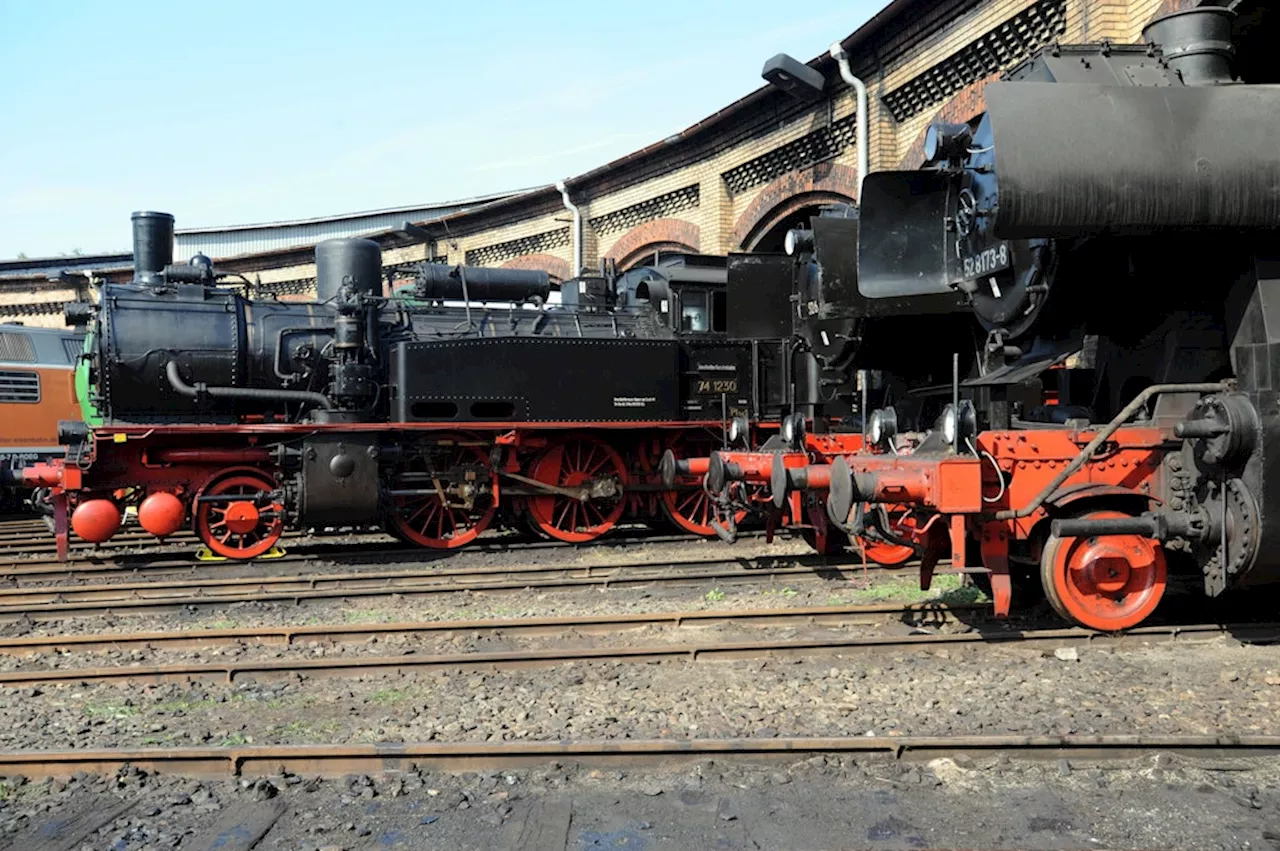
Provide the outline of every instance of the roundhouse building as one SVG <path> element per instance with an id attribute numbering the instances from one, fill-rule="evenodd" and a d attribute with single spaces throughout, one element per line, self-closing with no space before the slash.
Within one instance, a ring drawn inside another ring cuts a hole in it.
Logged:
<path id="1" fill-rule="evenodd" d="M 827 203 L 857 201 L 855 97 L 829 54 L 808 61 L 822 90 L 800 97 L 768 84 L 671 137 L 556 185 L 447 204 L 295 222 L 178 231 L 175 257 L 203 251 L 226 269 L 255 277 L 285 298 L 306 298 L 312 291 L 312 246 L 321 239 L 342 235 L 371 235 L 384 245 L 384 262 L 391 266 L 428 259 L 477 265 L 545 269 L 557 280 L 573 275 L 575 261 L 592 270 L 605 260 L 625 269 L 666 252 L 778 251 L 786 231 Z M 983 87 L 1033 52 L 1053 44 L 1109 39 L 1119 43 L 1140 41 L 1142 28 L 1156 15 L 1200 5 L 1226 5 L 1236 10 L 1237 42 L 1280 36 L 1276 18 L 1265 0 L 895 0 L 842 41 L 852 72 L 867 85 L 868 162 L 871 170 L 919 166 L 926 126 L 937 120 L 965 120 L 983 109 Z M 76 299 L 87 273 L 127 275 L 128 255 L 0 263 L 0 319 L 57 325 L 62 303 Z M 427 240 L 399 229 L 405 219 L 425 229 Z"/>

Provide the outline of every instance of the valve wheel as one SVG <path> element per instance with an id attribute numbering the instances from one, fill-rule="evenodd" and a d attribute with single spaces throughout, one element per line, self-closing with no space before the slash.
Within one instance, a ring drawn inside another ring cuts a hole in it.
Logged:
<path id="1" fill-rule="evenodd" d="M 875 539 L 863 537 L 858 539 L 868 560 L 884 567 L 899 567 L 916 556 L 916 549 L 912 546 Z M 897 505 L 885 505 L 890 528 L 898 537 L 910 540 L 915 538 L 920 524 L 909 506 Z"/>
<path id="2" fill-rule="evenodd" d="M 1050 535 L 1045 545 L 1041 560 L 1041 579 L 1049 602 L 1061 616 L 1083 626 L 1102 631 L 1117 631 L 1133 627 L 1145 620 L 1158 606 L 1166 587 L 1167 571 L 1165 555 L 1158 541 L 1137 535 L 1130 535 L 1066 538 Z M 1114 510 L 1097 510 L 1081 516 L 1087 519 L 1124 518 L 1130 516 Z"/>
<path id="3" fill-rule="evenodd" d="M 582 500 L 561 493 L 529 497 L 528 502 L 529 515 L 540 531 L 552 538 L 571 543 L 583 543 L 596 539 L 613 528 L 622 515 L 626 505 L 623 490 L 627 481 L 626 466 L 621 456 L 610 446 L 594 438 L 584 436 L 571 438 L 549 445 L 535 460 L 529 475 L 540 482 L 564 488 L 582 487 L 612 477 L 617 483 L 617 494 Z"/>
<path id="4" fill-rule="evenodd" d="M 264 474 L 238 473 L 217 480 L 202 492 L 201 496 L 244 497 L 224 502 L 197 502 L 193 518 L 196 532 L 212 552 L 229 559 L 248 560 L 267 553 L 276 545 L 283 529 L 284 507 L 279 501 L 264 497 L 276 489 L 275 482 Z"/>
<path id="5" fill-rule="evenodd" d="M 489 467 L 488 456 L 477 446 L 457 446 L 430 458 L 420 457 L 397 470 L 392 481 L 392 489 L 411 484 L 415 487 L 437 488 L 436 493 L 394 497 L 394 509 L 390 516 L 394 533 L 410 542 L 430 549 L 456 549 L 472 542 L 489 527 L 496 513 L 498 502 L 498 479 L 490 474 L 489 486 L 481 485 L 474 494 L 469 509 L 462 498 L 448 489 L 457 483 L 438 482 L 430 477 L 433 469 L 452 470 L 467 465 Z"/>
<path id="6" fill-rule="evenodd" d="M 724 524 L 722 513 L 703 486 L 702 476 L 676 476 L 676 485 L 685 486 L 678 489 L 664 490 L 661 495 L 661 503 L 665 514 L 680 528 L 693 534 L 705 537 L 713 537 L 717 534 L 711 524 L 715 519 Z M 720 442 L 709 433 L 677 434 L 667 443 L 675 459 L 680 460 L 693 457 L 708 457 L 712 451 L 720 448 Z M 740 524 L 747 516 L 746 510 L 739 510 L 734 517 L 734 525 Z"/>

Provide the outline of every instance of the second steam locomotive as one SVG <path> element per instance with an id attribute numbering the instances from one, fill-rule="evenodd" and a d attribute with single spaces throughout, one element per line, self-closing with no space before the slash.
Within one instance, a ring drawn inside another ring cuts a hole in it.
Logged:
<path id="1" fill-rule="evenodd" d="M 933 125 L 926 136 L 924 169 L 869 174 L 862 188 L 856 283 L 841 288 L 842 302 L 869 315 L 868 304 L 911 315 L 962 304 L 973 344 L 954 348 L 951 386 L 919 389 L 912 404 L 940 389 L 950 398 L 934 421 L 904 420 L 900 404 L 870 414 L 865 444 L 815 434 L 802 449 L 719 452 L 707 460 L 710 489 L 728 509 L 738 482 L 768 487 L 779 506 L 798 493 L 822 503 L 834 529 L 859 536 L 870 528 L 913 544 L 921 555 L 923 588 L 940 561 L 990 584 L 998 613 L 1008 613 L 1015 588 L 1042 589 L 1060 615 L 1101 631 L 1132 627 L 1152 615 L 1173 575 L 1188 579 L 1208 594 L 1280 580 L 1280 483 L 1275 458 L 1280 436 L 1276 367 L 1280 286 L 1280 90 L 1232 76 L 1231 11 L 1202 8 L 1165 16 L 1146 27 L 1147 45 L 1057 45 L 1023 62 L 985 90 L 988 111 L 966 123 Z M 892 528 L 885 516 L 888 506 L 916 517 Z M 828 265 L 818 241 L 817 266 Z"/>

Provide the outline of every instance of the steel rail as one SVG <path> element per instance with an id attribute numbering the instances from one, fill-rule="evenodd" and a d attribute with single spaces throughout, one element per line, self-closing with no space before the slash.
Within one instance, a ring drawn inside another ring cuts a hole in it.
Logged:
<path id="1" fill-rule="evenodd" d="M 1127 760 L 1157 752 L 1212 759 L 1280 756 L 1280 735 L 1114 735 L 1052 736 L 999 735 L 957 736 L 722 738 L 643 740 L 617 739 L 577 741 L 347 744 L 81 750 L 0 750 L 0 774 L 33 778 L 64 777 L 80 772 L 107 776 L 128 765 L 147 771 L 205 779 L 264 776 L 283 773 L 336 778 L 352 774 L 396 774 L 412 770 L 454 772 L 527 768 L 555 761 L 591 766 L 660 766 L 681 765 L 702 760 L 792 760 L 812 755 L 884 756 L 901 760 L 918 760 L 961 755 L 1105 760 Z"/>
<path id="2" fill-rule="evenodd" d="M 537 565 L 485 566 L 473 568 L 425 567 L 412 569 L 313 574 L 293 574 L 239 577 L 204 576 L 173 580 L 0 588 L 0 609 L 38 604 L 147 598 L 184 598 L 194 594 L 210 596 L 247 591 L 297 591 L 320 590 L 333 587 L 349 588 L 372 587 L 401 583 L 410 586 L 424 582 L 486 582 L 506 578 L 529 580 L 537 578 L 586 577 L 600 578 L 623 572 L 664 571 L 698 568 L 735 567 L 741 570 L 776 568 L 822 568 L 826 563 L 818 556 L 736 558 L 722 556 L 702 559 L 633 560 L 574 565 Z M 758 568 L 747 567 L 749 563 L 760 563 Z"/>
<path id="3" fill-rule="evenodd" d="M 533 635 L 548 634 L 559 636 L 569 632 L 597 634 L 649 627 L 694 628 L 728 624 L 757 627 L 769 626 L 880 623 L 894 615 L 913 625 L 939 625 L 956 620 L 956 613 L 985 613 L 987 605 L 921 603 L 905 605 L 889 604 L 776 608 L 749 610 L 703 610 L 503 619 L 482 619 L 374 624 L 329 624 L 165 631 L 81 634 L 0 638 L 0 654 L 66 653 L 131 649 L 186 649 L 236 645 L 289 646 L 308 641 L 339 643 L 363 642 L 370 638 L 480 632 Z"/>
<path id="4" fill-rule="evenodd" d="M 230 661 L 215 663 L 188 662 L 164 665 L 22 670 L 0 673 L 0 687 L 121 682 L 135 683 L 194 682 L 233 683 L 245 677 L 258 681 L 277 681 L 301 678 L 359 676 L 444 668 L 458 670 L 505 670 L 548 667 L 570 662 L 614 661 L 631 662 L 734 660 L 770 657 L 827 656 L 843 652 L 908 647 L 1006 643 L 1131 641 L 1143 638 L 1170 640 L 1186 637 L 1215 637 L 1247 630 L 1267 641 L 1280 640 L 1280 624 L 1231 626 L 1209 625 L 1140 628 L 1118 636 L 1107 636 L 1077 628 L 982 633 L 782 639 L 741 642 L 715 642 L 606 647 L 565 648 L 431 655 L 364 656 Z"/>
<path id="5" fill-rule="evenodd" d="M 198 570 L 217 566 L 222 570 L 320 560 L 371 561 L 393 561 L 402 555 L 404 561 L 442 558 L 440 552 L 403 544 L 378 533 L 353 533 L 349 535 L 311 536 L 295 533 L 290 540 L 281 540 L 289 548 L 283 556 L 245 561 L 197 562 L 176 547 L 166 545 L 161 552 L 136 553 L 125 547 L 73 547 L 72 559 L 65 562 L 53 558 L 15 559 L 8 557 L 21 551 L 8 552 L 0 546 L 0 579 L 14 580 L 26 577 L 59 576 L 74 572 L 89 573 L 149 573 L 157 571 Z M 638 534 L 636 530 L 624 530 L 581 544 L 569 544 L 557 541 L 488 539 L 468 545 L 466 553 L 496 553 L 618 545 L 627 543 L 666 544 L 692 543 L 702 540 L 692 535 L 657 534 Z M 335 541 L 333 538 L 371 538 L 375 540 Z M 742 537 L 763 537 L 763 532 L 747 532 Z M 198 545 L 199 541 L 193 538 L 183 546 Z"/>
<path id="6" fill-rule="evenodd" d="M 489 593 L 554 591 L 588 589 L 602 590 L 640 586 L 718 583 L 722 584 L 749 585 L 785 577 L 789 582 L 829 581 L 811 568 L 786 567 L 749 570 L 695 571 L 665 574 L 498 581 L 494 582 L 398 584 L 371 588 L 334 588 L 287 592 L 124 598 L 114 600 L 35 604 L 0 608 L 0 622 L 24 621 L 45 622 L 78 617 L 172 612 L 205 607 L 224 607 L 237 603 L 277 603 L 297 606 L 316 602 L 387 597 L 408 597 L 475 592 Z"/>

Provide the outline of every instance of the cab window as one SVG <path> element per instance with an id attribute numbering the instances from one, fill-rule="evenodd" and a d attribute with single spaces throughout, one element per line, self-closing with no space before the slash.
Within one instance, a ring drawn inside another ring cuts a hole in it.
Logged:
<path id="1" fill-rule="evenodd" d="M 682 295 L 682 307 L 681 316 L 682 330 L 688 332 L 706 332 L 710 330 L 710 313 L 708 305 L 708 294 L 704 291 L 685 291 Z"/>

